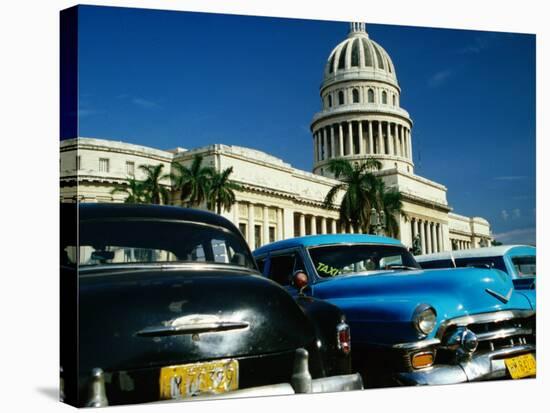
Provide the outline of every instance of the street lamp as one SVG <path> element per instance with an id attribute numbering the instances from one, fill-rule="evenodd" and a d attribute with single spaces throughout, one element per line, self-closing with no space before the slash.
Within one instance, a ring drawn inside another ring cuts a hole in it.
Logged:
<path id="1" fill-rule="evenodd" d="M 370 218 L 370 225 L 376 235 L 381 235 L 383 234 L 386 227 L 385 222 L 385 213 L 383 210 L 381 211 L 376 210 L 374 207 L 371 209 Z"/>

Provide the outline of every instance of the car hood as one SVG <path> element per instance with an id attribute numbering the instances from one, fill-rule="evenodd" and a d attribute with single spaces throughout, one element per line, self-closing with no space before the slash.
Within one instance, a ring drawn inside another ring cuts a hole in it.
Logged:
<path id="1" fill-rule="evenodd" d="M 171 270 L 146 269 L 142 270 L 100 272 L 79 277 L 79 323 L 80 327 L 79 344 L 81 373 L 95 367 L 100 367 L 107 371 L 179 364 L 212 359 L 271 353 L 308 346 L 314 339 L 314 333 L 304 314 L 285 290 L 276 284 L 260 276 L 251 273 L 219 270 Z"/>
<path id="2" fill-rule="evenodd" d="M 368 343 L 391 344 L 417 340 L 419 337 L 411 322 L 414 310 L 420 304 L 429 304 L 436 310 L 438 326 L 442 321 L 461 316 L 510 309 L 532 310 L 532 306 L 526 296 L 514 290 L 511 279 L 503 272 L 493 269 L 462 268 L 412 271 L 395 271 L 366 275 L 361 274 L 336 277 L 313 285 L 313 293 L 316 297 L 326 299 L 344 310 L 352 328 L 354 340 Z M 427 338 L 435 336 L 436 328 Z"/>

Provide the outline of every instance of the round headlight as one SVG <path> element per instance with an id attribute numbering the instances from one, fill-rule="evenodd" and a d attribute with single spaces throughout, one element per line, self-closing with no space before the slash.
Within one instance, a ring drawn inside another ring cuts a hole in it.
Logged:
<path id="1" fill-rule="evenodd" d="M 425 336 L 432 332 L 436 325 L 436 312 L 434 308 L 426 304 L 420 304 L 415 310 L 412 321 L 413 321 L 413 324 L 418 332 Z"/>

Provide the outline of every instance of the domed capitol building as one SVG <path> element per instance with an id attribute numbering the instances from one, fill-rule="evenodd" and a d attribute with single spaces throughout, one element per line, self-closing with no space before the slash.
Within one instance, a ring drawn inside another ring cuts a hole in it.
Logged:
<path id="1" fill-rule="evenodd" d="M 219 171 L 233 166 L 231 178 L 243 188 L 236 192 L 236 204 L 224 215 L 239 227 L 252 248 L 280 239 L 311 234 L 353 232 L 353 228 L 340 225 L 338 208 L 327 209 L 322 206 L 326 195 L 332 187 L 339 183 L 330 173 L 328 164 L 331 159 L 344 158 L 355 164 L 364 163 L 369 157 L 378 160 L 383 167 L 376 173 L 388 187 L 397 189 L 402 195 L 403 209 L 399 219 L 399 237 L 405 246 L 412 247 L 414 237 L 420 237 L 422 252 L 427 253 L 489 245 L 492 239 L 489 223 L 484 218 L 461 216 L 453 212 L 447 201 L 445 186 L 414 173 L 412 120 L 409 114 L 400 104 L 400 88 L 395 67 L 388 53 L 368 35 L 364 23 L 351 23 L 348 37 L 334 48 L 328 57 L 320 90 L 322 108 L 312 118 L 313 173 L 297 169 L 283 160 L 250 148 L 218 144 L 192 149 L 179 148 L 164 150 L 116 141 L 81 137 L 61 141 L 61 199 L 65 202 L 124 202 L 125 194 L 110 194 L 116 186 L 126 183 L 128 178 L 144 179 L 138 166 L 164 164 L 164 172 L 169 173 L 174 162 L 189 165 L 196 154 L 203 155 L 204 163 Z M 175 194 L 173 204 L 179 204 L 179 197 Z M 171 181 L 165 178 L 164 184 L 170 188 Z M 340 192 L 336 205 L 343 196 Z"/>

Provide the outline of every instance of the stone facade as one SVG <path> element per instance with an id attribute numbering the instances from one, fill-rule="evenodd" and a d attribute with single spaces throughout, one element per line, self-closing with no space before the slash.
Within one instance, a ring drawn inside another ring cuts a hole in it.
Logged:
<path id="1" fill-rule="evenodd" d="M 363 23 L 352 23 L 349 36 L 332 51 L 326 65 L 320 92 L 322 110 L 314 116 L 311 126 L 313 138 L 313 173 L 297 169 L 282 160 L 260 151 L 248 148 L 218 144 L 189 150 L 181 148 L 166 151 L 123 142 L 82 137 L 61 141 L 61 200 L 65 202 L 124 202 L 124 194 L 111 194 L 112 189 L 131 178 L 144 179 L 139 165 L 164 165 L 164 173 L 170 173 L 173 161 L 189 165 L 195 153 L 204 156 L 203 163 L 220 171 L 233 166 L 232 179 L 243 188 L 236 193 L 237 202 L 229 212 L 223 212 L 243 233 L 252 249 L 272 241 L 301 235 L 352 232 L 353 228 L 340 226 L 338 209 L 323 209 L 323 200 L 330 189 L 338 183 L 327 170 L 327 162 L 333 158 L 343 158 L 360 163 L 371 157 L 381 161 L 382 169 L 376 173 L 383 179 L 387 187 L 399 190 L 403 196 L 403 212 L 399 219 L 399 237 L 404 244 L 411 248 L 415 237 L 420 236 L 423 253 L 484 246 L 492 240 L 489 223 L 482 218 L 456 215 L 448 204 L 445 186 L 414 174 L 412 151 L 412 121 L 407 111 L 400 107 L 400 89 L 392 61 L 384 49 L 369 38 Z M 172 204 L 180 205 L 179 194 L 173 193 Z M 172 184 L 168 178 L 162 182 L 169 188 Z M 335 201 L 337 205 L 344 194 L 340 193 Z"/>

